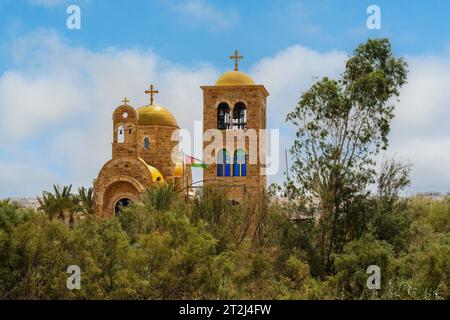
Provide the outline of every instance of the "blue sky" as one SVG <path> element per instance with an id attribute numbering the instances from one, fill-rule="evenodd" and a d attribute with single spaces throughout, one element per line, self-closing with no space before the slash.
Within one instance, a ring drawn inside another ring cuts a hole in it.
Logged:
<path id="1" fill-rule="evenodd" d="M 450 29 L 450 2 L 442 0 L 423 1 L 413 0 L 377 1 L 351 0 L 305 1 L 271 0 L 249 1 L 198 1 L 199 5 L 207 7 L 214 14 L 186 12 L 187 5 L 181 1 L 147 0 L 116 1 L 96 0 L 66 1 L 50 0 L 0 0 L 0 37 L 8 42 L 23 34 L 43 28 L 56 30 L 71 43 L 96 50 L 111 46 L 122 48 L 136 47 L 151 48 L 168 60 L 185 64 L 205 61 L 223 68 L 228 67 L 228 61 L 224 58 L 232 48 L 238 48 L 246 54 L 246 63 L 251 64 L 266 56 L 274 54 L 282 48 L 299 43 L 319 51 L 338 50 L 350 51 L 358 44 L 370 37 L 386 36 L 392 38 L 397 52 L 404 54 L 438 53 L 447 48 L 449 40 L 447 33 Z M 76 32 L 65 29 L 65 9 L 69 3 L 79 4 L 82 10 L 82 30 Z M 366 8 L 371 4 L 378 4 L 382 10 L 382 31 L 369 31 L 365 25 L 367 17 Z M 8 60 L 5 56 L 2 62 L 3 69 L 8 66 Z"/>
<path id="2" fill-rule="evenodd" d="M 269 127 L 281 129 L 282 149 L 292 144 L 293 130 L 283 125 L 285 114 L 294 107 L 302 91 L 307 89 L 315 76 L 337 76 L 344 66 L 345 58 L 359 44 L 371 37 L 390 37 L 396 54 L 407 57 L 411 70 L 409 87 L 405 88 L 397 116 L 393 124 L 391 150 L 385 157 L 393 155 L 414 164 L 412 192 L 429 190 L 450 191 L 450 171 L 446 166 L 450 161 L 450 137 L 445 120 L 450 118 L 450 62 L 450 2 L 442 0 L 426 1 L 364 1 L 360 0 L 310 1 L 217 1 L 195 0 L 182 1 L 32 0 L 0 0 L 0 111 L 4 114 L 11 113 L 10 120 L 0 120 L 0 187 L 0 197 L 31 196 L 49 188 L 52 183 L 88 185 L 110 155 L 110 115 L 123 96 L 130 96 L 136 108 L 147 99 L 142 93 L 150 82 L 159 83 L 162 91 L 158 99 L 173 111 L 183 127 L 192 128 L 194 120 L 201 120 L 201 91 L 197 86 L 213 83 L 219 74 L 233 66 L 227 57 L 237 48 L 245 57 L 240 68 L 251 74 L 257 82 L 265 84 L 271 95 L 269 103 Z M 366 9 L 371 3 L 381 7 L 382 30 L 368 30 L 366 26 Z M 71 3 L 81 7 L 82 30 L 69 30 L 65 26 L 67 17 L 66 8 Z M 271 181 L 280 181 L 284 167 L 277 176 L 271 177 Z"/>

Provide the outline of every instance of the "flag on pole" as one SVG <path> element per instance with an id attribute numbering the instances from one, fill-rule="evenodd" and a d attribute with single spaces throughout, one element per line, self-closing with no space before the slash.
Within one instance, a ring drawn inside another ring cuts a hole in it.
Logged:
<path id="1" fill-rule="evenodd" d="M 201 160 L 196 158 L 189 155 L 185 155 L 185 163 L 186 165 L 190 165 L 192 167 L 207 168 L 207 165 L 202 162 Z"/>

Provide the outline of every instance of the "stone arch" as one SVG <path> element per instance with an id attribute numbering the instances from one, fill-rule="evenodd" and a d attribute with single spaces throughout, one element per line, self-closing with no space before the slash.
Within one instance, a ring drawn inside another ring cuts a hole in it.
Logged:
<path id="1" fill-rule="evenodd" d="M 217 127 L 219 130 L 230 129 L 231 123 L 231 109 L 230 105 L 226 102 L 220 102 L 217 107 Z"/>
<path id="2" fill-rule="evenodd" d="M 247 105 L 243 102 L 240 101 L 235 104 L 233 108 L 232 115 L 233 128 L 236 129 L 246 129 L 247 117 Z"/>
<path id="3" fill-rule="evenodd" d="M 231 109 L 233 105 L 233 101 L 232 101 L 228 99 L 222 98 L 223 99 L 217 100 L 213 105 L 213 109 L 214 107 L 217 111 L 217 107 L 218 108 L 220 104 L 225 103 L 229 105 Z"/>
<path id="4" fill-rule="evenodd" d="M 105 185 L 101 193 L 102 195 L 102 202 L 101 206 L 103 215 L 109 216 L 114 215 L 115 211 L 115 206 L 119 200 L 125 198 L 129 199 L 135 203 L 139 201 L 140 195 L 144 190 L 144 186 L 134 179 L 130 177 L 126 176 L 117 176 L 110 179 Z"/>
<path id="5" fill-rule="evenodd" d="M 131 179 L 140 185 L 145 186 L 151 184 L 152 180 L 149 170 L 148 165 L 140 158 L 135 159 L 133 158 L 127 158 L 125 159 L 113 159 L 104 164 L 99 173 L 97 181 L 101 181 L 104 186 L 108 185 L 110 183 L 111 177 L 121 179 Z M 117 170 L 123 170 L 123 166 L 129 169 L 130 173 L 139 174 L 140 179 L 138 180 L 126 175 L 117 175 Z"/>
<path id="6" fill-rule="evenodd" d="M 136 194 L 124 192 L 109 200 L 111 201 L 110 207 L 108 207 L 109 212 L 111 212 L 111 215 L 116 215 L 117 213 L 117 207 L 119 202 L 125 199 L 129 200 L 132 203 L 137 203 L 139 199 L 140 198 L 135 195 Z"/>

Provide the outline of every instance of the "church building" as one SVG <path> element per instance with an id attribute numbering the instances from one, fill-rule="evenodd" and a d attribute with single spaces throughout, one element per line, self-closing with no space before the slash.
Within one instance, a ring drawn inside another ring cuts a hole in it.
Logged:
<path id="1" fill-rule="evenodd" d="M 137 202 L 140 196 L 145 189 L 159 183 L 171 182 L 181 187 L 183 179 L 191 181 L 191 173 L 183 164 L 181 160 L 175 163 L 172 160 L 172 153 L 177 154 L 178 141 L 171 141 L 172 134 L 179 129 L 176 119 L 165 107 L 154 103 L 154 95 L 159 92 L 151 85 L 149 90 L 144 92 L 150 95 L 150 104 L 141 107 L 136 110 L 128 104 L 129 100 L 125 98 L 122 105 L 116 108 L 113 114 L 113 128 L 112 159 L 105 164 L 100 171 L 98 178 L 94 180 L 94 201 L 95 211 L 104 216 L 110 216 L 118 212 L 122 206 L 126 206 L 131 202 Z"/>
<path id="2" fill-rule="evenodd" d="M 94 181 L 94 201 L 95 211 L 102 216 L 111 216 L 119 212 L 121 207 L 137 201 L 146 189 L 160 183 L 172 183 L 180 189 L 188 189 L 192 182 L 191 166 L 182 159 L 176 161 L 178 154 L 178 141 L 171 141 L 175 130 L 179 129 L 176 119 L 168 109 L 154 102 L 154 95 L 159 92 L 152 85 L 145 93 L 150 95 L 150 103 L 137 109 L 128 104 L 129 100 L 125 98 L 122 103 L 113 113 L 113 129 L 112 158 L 101 169 L 98 176 Z M 226 72 L 220 76 L 214 85 L 202 86 L 203 94 L 203 130 L 218 129 L 223 136 L 223 142 L 229 134 L 241 137 L 211 155 L 216 159 L 215 163 L 203 169 L 203 185 L 223 188 L 229 199 L 235 202 L 242 202 L 247 197 L 258 193 L 266 188 L 266 177 L 264 173 L 264 162 L 259 153 L 255 163 L 249 163 L 249 142 L 243 137 L 250 128 L 255 130 L 258 141 L 265 138 L 265 133 L 259 129 L 266 129 L 266 100 L 268 93 L 264 86 L 255 84 L 250 76 L 238 70 L 238 60 L 244 58 L 236 52 L 230 58 L 235 60 L 234 70 Z M 210 142 L 204 140 L 204 151 Z"/>

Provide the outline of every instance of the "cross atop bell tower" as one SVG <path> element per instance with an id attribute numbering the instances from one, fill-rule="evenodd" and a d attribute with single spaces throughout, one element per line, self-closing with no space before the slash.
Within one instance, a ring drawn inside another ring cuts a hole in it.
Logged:
<path id="1" fill-rule="evenodd" d="M 145 94 L 149 94 L 150 96 L 150 105 L 153 105 L 154 97 L 154 95 L 158 94 L 159 92 L 158 90 L 154 90 L 154 86 L 152 85 L 150 85 L 150 90 L 147 90 L 146 89 Z"/>
<path id="2" fill-rule="evenodd" d="M 228 199 L 240 203 L 250 197 L 258 196 L 266 186 L 265 162 L 266 126 L 266 109 L 268 92 L 263 85 L 256 84 L 249 75 L 239 70 L 239 60 L 244 58 L 236 49 L 230 59 L 234 60 L 234 71 L 226 71 L 218 78 L 214 85 L 202 86 L 203 94 L 203 132 L 207 133 L 214 129 L 214 142 L 220 141 L 211 149 L 211 140 L 205 139 L 203 143 L 203 158 L 208 166 L 203 169 L 203 186 L 217 186 L 225 188 Z"/>
<path id="3" fill-rule="evenodd" d="M 244 58 L 243 56 L 239 56 L 238 51 L 239 50 L 235 50 L 234 55 L 229 57 L 230 59 L 235 60 L 234 69 L 234 71 L 238 71 L 239 70 L 238 67 L 238 62 L 239 60 Z"/>

